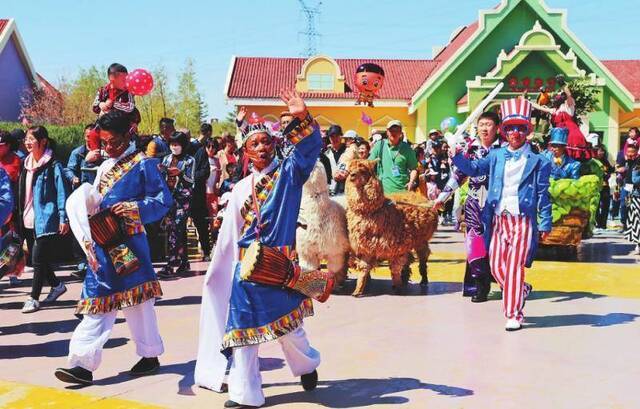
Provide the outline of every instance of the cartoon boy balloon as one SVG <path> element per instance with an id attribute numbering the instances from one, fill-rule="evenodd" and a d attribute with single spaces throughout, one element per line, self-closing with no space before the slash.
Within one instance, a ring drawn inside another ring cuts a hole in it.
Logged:
<path id="1" fill-rule="evenodd" d="M 355 85 L 359 92 L 358 97 L 356 101 L 356 105 L 360 105 L 362 103 L 366 104 L 371 107 L 373 107 L 373 100 L 377 95 L 378 91 L 383 87 L 385 75 L 383 68 L 376 64 L 372 63 L 363 63 L 356 69 L 355 80 Z"/>

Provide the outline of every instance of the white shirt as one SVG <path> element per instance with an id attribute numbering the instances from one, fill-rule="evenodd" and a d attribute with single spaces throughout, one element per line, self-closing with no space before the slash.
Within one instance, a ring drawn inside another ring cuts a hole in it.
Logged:
<path id="1" fill-rule="evenodd" d="M 508 146 L 507 150 L 511 152 L 521 152 L 519 159 L 511 158 L 506 161 L 504 170 L 503 181 L 503 187 L 500 201 L 498 207 L 498 214 L 499 214 L 506 210 L 513 215 L 520 215 L 518 194 L 518 190 L 526 163 L 526 156 L 530 149 L 529 145 L 525 143 L 523 146 L 516 151 L 512 151 Z"/>

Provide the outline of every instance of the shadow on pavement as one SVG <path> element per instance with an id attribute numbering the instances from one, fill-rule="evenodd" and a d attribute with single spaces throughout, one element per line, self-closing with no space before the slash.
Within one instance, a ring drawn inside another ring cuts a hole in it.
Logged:
<path id="1" fill-rule="evenodd" d="M 599 294 L 595 294 L 590 292 L 585 292 L 577 291 L 573 292 L 557 291 L 538 291 L 534 288 L 533 292 L 527 297 L 527 300 L 534 300 L 554 298 L 559 298 L 550 302 L 563 302 L 586 298 L 591 299 L 596 299 L 606 297 L 606 295 Z"/>
<path id="2" fill-rule="evenodd" d="M 409 296 L 430 296 L 454 293 L 462 291 L 462 284 L 458 282 L 429 282 L 428 287 L 421 287 L 419 283 L 410 282 L 403 294 L 397 295 L 398 297 Z M 372 277 L 369 282 L 366 289 L 363 298 L 388 295 L 394 295 L 391 285 L 391 279 L 377 279 Z M 356 285 L 356 280 L 352 278 L 348 278 L 345 282 L 342 288 L 338 291 L 334 292 L 333 296 L 350 296 L 354 290 Z"/>
<path id="3" fill-rule="evenodd" d="M 279 405 L 301 402 L 307 402 L 331 408 L 350 408 L 374 405 L 398 405 L 408 403 L 409 399 L 402 396 L 385 396 L 413 390 L 429 390 L 434 392 L 438 395 L 453 397 L 464 397 L 473 395 L 475 391 L 468 389 L 454 386 L 424 383 L 414 378 L 385 378 L 383 379 L 354 379 L 327 381 L 319 381 L 317 389 L 311 392 L 301 391 L 267 397 L 266 402 L 268 406 Z M 284 383 L 266 384 L 262 387 L 295 386 L 299 383 Z"/>
<path id="4" fill-rule="evenodd" d="M 164 298 L 155 302 L 155 306 L 166 306 L 189 305 L 201 305 L 201 296 L 184 296 L 180 298 L 170 299 L 166 299 Z"/>
<path id="5" fill-rule="evenodd" d="M 194 384 L 193 374 L 196 360 L 192 360 L 188 362 L 168 365 L 162 365 L 162 360 L 158 374 L 176 374 L 184 376 L 178 381 L 178 394 L 183 395 L 194 395 L 190 387 Z M 94 380 L 93 386 L 103 386 L 117 384 L 139 379 L 130 375 L 128 366 L 127 369 L 122 371 L 115 375 L 105 378 Z M 67 386 L 67 389 L 80 389 L 85 387 L 76 385 Z M 130 365 L 131 367 L 136 363 L 131 361 Z M 127 364 L 124 360 L 123 365 Z"/>
<path id="6" fill-rule="evenodd" d="M 177 394 L 190 396 L 195 395 L 192 389 L 194 382 L 195 359 L 187 362 L 168 365 L 161 365 L 158 374 L 173 374 L 182 375 L 182 377 L 178 382 L 178 389 Z M 122 383 L 136 379 L 130 376 L 128 369 L 109 377 L 95 380 L 93 385 L 102 386 Z M 270 371 L 283 368 L 285 364 L 284 360 L 280 358 L 259 358 L 260 371 Z M 66 388 L 70 389 L 79 389 L 80 387 L 71 385 Z"/>
<path id="7" fill-rule="evenodd" d="M 69 308 L 75 308 L 78 302 L 74 300 L 66 300 L 64 301 L 56 301 L 50 304 L 46 303 L 40 303 L 41 309 L 42 310 L 64 309 Z M 21 310 L 26 300 L 26 296 L 23 301 L 19 301 L 11 302 L 0 304 L 0 310 L 6 309 L 9 310 Z"/>
<path id="8" fill-rule="evenodd" d="M 38 322 L 24 323 L 12 326 L 0 327 L 0 335 L 11 335 L 27 333 L 31 333 L 38 336 L 48 335 L 54 333 L 72 333 L 80 322 L 78 319 L 71 319 L 69 320 L 51 322 Z M 116 318 L 116 324 L 124 322 L 124 318 Z"/>
<path id="9" fill-rule="evenodd" d="M 68 355 L 69 347 L 69 340 L 63 340 L 51 341 L 38 344 L 24 345 L 4 345 L 0 350 L 0 359 L 16 359 L 28 357 L 63 357 Z M 108 340 L 104 348 L 114 348 L 124 345 L 128 342 L 128 338 L 116 338 Z"/>
<path id="10" fill-rule="evenodd" d="M 534 317 L 526 316 L 525 324 L 525 328 L 549 328 L 571 326 L 577 326 L 581 325 L 595 327 L 605 327 L 629 323 L 635 321 L 640 315 L 625 313 L 609 313 L 604 315 L 586 314 L 574 314 Z"/>
<path id="11" fill-rule="evenodd" d="M 549 261 L 558 261 L 591 263 L 637 264 L 637 257 L 633 254 L 635 245 L 625 240 L 620 233 L 609 232 L 606 234 L 598 234 L 589 239 L 582 241 L 580 245 L 576 248 L 569 246 L 541 246 L 535 259 Z"/>

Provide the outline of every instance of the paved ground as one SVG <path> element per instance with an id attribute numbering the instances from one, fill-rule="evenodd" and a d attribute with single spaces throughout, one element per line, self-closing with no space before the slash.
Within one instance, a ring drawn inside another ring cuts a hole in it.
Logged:
<path id="1" fill-rule="evenodd" d="M 333 408 L 382 407 L 396 408 L 487 408 L 639 408 L 640 398 L 634 388 L 640 378 L 640 358 L 637 347 L 640 336 L 640 265 L 630 246 L 614 234 L 604 234 L 586 242 L 578 255 L 581 261 L 538 261 L 527 275 L 535 290 L 526 305 L 526 329 L 515 333 L 504 332 L 497 291 L 490 302 L 476 305 L 462 298 L 460 282 L 464 266 L 461 235 L 445 231 L 437 233 L 429 266 L 432 283 L 426 295 L 414 284 L 407 296 L 391 296 L 387 270 L 379 267 L 368 298 L 356 299 L 341 294 L 316 307 L 316 316 L 305 323 L 312 342 L 323 354 L 318 390 L 305 394 L 287 369 L 277 343 L 265 344 L 260 353 L 267 405 L 296 408 L 328 407 Z M 220 408 L 227 397 L 193 386 L 193 371 L 197 346 L 198 322 L 203 263 L 194 266 L 200 273 L 163 284 L 165 297 L 157 303 L 159 321 L 167 352 L 160 358 L 163 366 L 159 375 L 133 380 L 124 373 L 137 361 L 125 322 L 120 318 L 103 356 L 105 362 L 95 374 L 96 385 L 86 388 L 65 387 L 52 376 L 54 368 L 65 365 L 69 338 L 78 321 L 71 312 L 81 284 L 69 280 L 69 290 L 58 303 L 32 315 L 19 313 L 28 287 L 8 288 L 6 280 L 0 283 L 0 408 L 152 408 Z M 565 254 L 546 254 L 566 260 Z"/>

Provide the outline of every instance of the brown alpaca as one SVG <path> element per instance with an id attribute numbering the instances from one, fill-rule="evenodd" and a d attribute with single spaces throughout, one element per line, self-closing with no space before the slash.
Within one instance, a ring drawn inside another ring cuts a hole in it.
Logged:
<path id="1" fill-rule="evenodd" d="M 348 166 L 349 176 L 346 182 L 345 190 L 347 201 L 347 215 L 349 238 L 358 275 L 356 288 L 352 295 L 362 296 L 369 279 L 371 270 L 379 260 L 388 260 L 391 272 L 393 288 L 396 293 L 402 292 L 404 285 L 401 274 L 403 268 L 408 261 L 411 251 L 415 249 L 419 260 L 419 267 L 423 285 L 428 284 L 426 263 L 430 252 L 428 243 L 437 228 L 438 215 L 431 205 L 411 194 L 401 194 L 395 198 L 398 202 L 393 202 L 384 196 L 381 183 L 374 174 L 377 161 L 361 160 L 352 160 Z"/>

